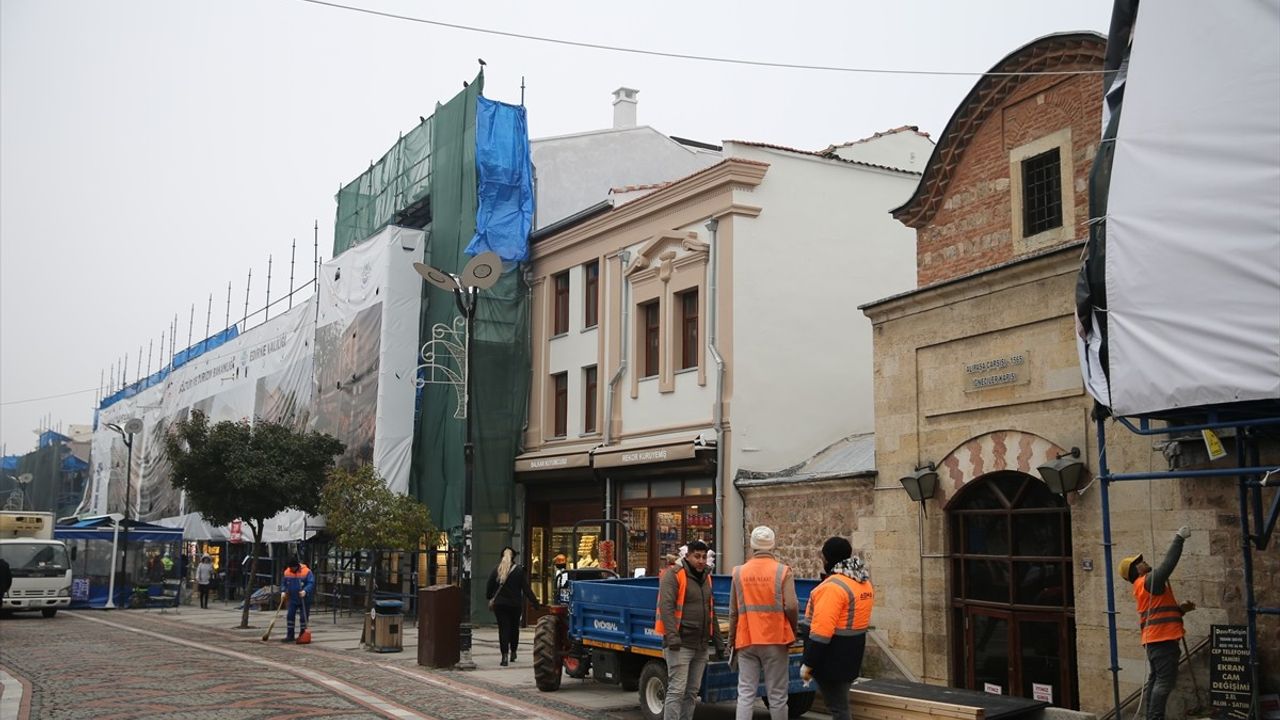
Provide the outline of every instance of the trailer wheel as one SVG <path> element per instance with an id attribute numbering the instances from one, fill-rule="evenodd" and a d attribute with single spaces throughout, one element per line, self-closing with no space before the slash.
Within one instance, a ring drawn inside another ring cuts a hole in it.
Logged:
<path id="1" fill-rule="evenodd" d="M 640 709 L 646 720 L 662 720 L 664 713 L 664 709 L 668 680 L 667 669 L 664 662 L 656 659 L 648 662 L 641 671 L 638 682 Z"/>
<path id="2" fill-rule="evenodd" d="M 55 616 L 57 612 L 57 608 L 45 608 L 41 610 L 43 617 L 47 618 L 51 618 Z"/>
<path id="3" fill-rule="evenodd" d="M 788 716 L 793 719 L 801 717 L 811 709 L 814 703 L 815 697 L 815 692 L 806 692 L 802 693 L 793 693 L 788 696 Z"/>
<path id="4" fill-rule="evenodd" d="M 561 683 L 562 662 L 559 644 L 559 618 L 555 615 L 545 615 L 538 620 L 533 638 L 533 666 L 536 685 L 540 691 L 549 692 L 559 690 Z"/>

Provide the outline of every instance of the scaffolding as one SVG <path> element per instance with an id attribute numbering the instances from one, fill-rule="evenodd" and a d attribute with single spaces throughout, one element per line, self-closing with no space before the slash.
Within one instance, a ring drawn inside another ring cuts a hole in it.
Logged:
<path id="1" fill-rule="evenodd" d="M 1115 482 L 1191 478 L 1235 478 L 1237 484 L 1240 539 L 1243 567 L 1251 688 L 1251 717 L 1258 717 L 1261 676 L 1258 637 L 1258 617 L 1262 615 L 1280 616 L 1280 606 L 1260 605 L 1255 594 L 1253 554 L 1267 549 L 1280 513 L 1280 492 L 1275 493 L 1268 508 L 1264 508 L 1263 487 L 1280 485 L 1280 467 L 1262 466 L 1260 442 L 1264 428 L 1280 428 L 1280 407 L 1247 414 L 1239 411 L 1208 409 L 1198 415 L 1164 419 L 1167 424 L 1154 428 L 1151 418 L 1114 418 L 1128 432 L 1143 436 L 1168 436 L 1201 431 L 1233 431 L 1236 454 L 1233 467 L 1126 473 L 1111 473 L 1107 458 L 1107 421 L 1100 405 L 1096 427 L 1099 452 L 1099 473 L 1107 599 L 1108 633 L 1114 709 L 1107 717 L 1119 718 L 1122 709 L 1133 697 L 1122 703 L 1120 699 L 1115 590 L 1109 494 L 1110 485 Z M 1183 424 L 1173 424 L 1179 420 L 1191 420 Z M 1197 650 L 1206 643 L 1197 643 Z"/>

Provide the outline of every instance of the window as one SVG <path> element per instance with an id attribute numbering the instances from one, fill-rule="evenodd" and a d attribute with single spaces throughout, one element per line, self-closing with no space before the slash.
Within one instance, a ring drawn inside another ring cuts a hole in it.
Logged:
<path id="1" fill-rule="evenodd" d="M 583 266 L 584 284 L 584 328 L 590 328 L 598 325 L 599 286 L 599 261 L 593 261 Z"/>
<path id="2" fill-rule="evenodd" d="M 642 377 L 653 377 L 659 375 L 659 365 L 660 323 L 659 302 L 655 300 L 640 306 L 640 318 L 643 324 L 642 348 L 643 354 Z"/>
<path id="3" fill-rule="evenodd" d="M 597 367 L 593 365 L 583 368 L 584 402 L 584 418 L 583 433 L 592 433 L 596 431 L 597 387 Z"/>
<path id="4" fill-rule="evenodd" d="M 553 335 L 560 335 L 568 332 L 569 322 L 569 275 L 567 271 L 558 274 L 553 277 L 554 289 L 554 312 Z"/>
<path id="5" fill-rule="evenodd" d="M 553 434 L 557 437 L 564 437 L 567 433 L 568 388 L 567 373 L 562 372 L 552 375 L 554 417 L 553 422 Z"/>
<path id="6" fill-rule="evenodd" d="M 1023 207 L 1023 237 L 1029 237 L 1044 231 L 1063 226 L 1060 148 L 1054 148 L 1048 151 L 1022 161 Z"/>
<path id="7" fill-rule="evenodd" d="M 699 332 L 699 298 L 697 289 L 693 289 L 677 295 L 681 315 L 680 322 L 680 362 L 679 369 L 697 368 L 699 361 L 699 344 L 698 340 Z"/>

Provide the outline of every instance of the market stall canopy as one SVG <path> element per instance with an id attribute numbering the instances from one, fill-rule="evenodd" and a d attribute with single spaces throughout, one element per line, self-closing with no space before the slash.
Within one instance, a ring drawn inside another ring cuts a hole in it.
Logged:
<path id="1" fill-rule="evenodd" d="M 157 524 L 165 527 L 182 529 L 184 538 L 188 540 L 193 540 L 217 542 L 228 542 L 230 535 L 226 527 L 212 525 L 205 521 L 199 513 L 188 513 L 184 515 L 159 520 Z"/>

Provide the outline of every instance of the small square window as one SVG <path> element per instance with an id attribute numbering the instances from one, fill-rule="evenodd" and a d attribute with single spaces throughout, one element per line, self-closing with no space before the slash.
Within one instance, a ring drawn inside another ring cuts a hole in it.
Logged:
<path id="1" fill-rule="evenodd" d="M 1060 148 L 1055 148 L 1022 161 L 1023 213 L 1023 237 L 1030 237 L 1039 233 L 1062 226 L 1063 218 L 1060 152 Z"/>

